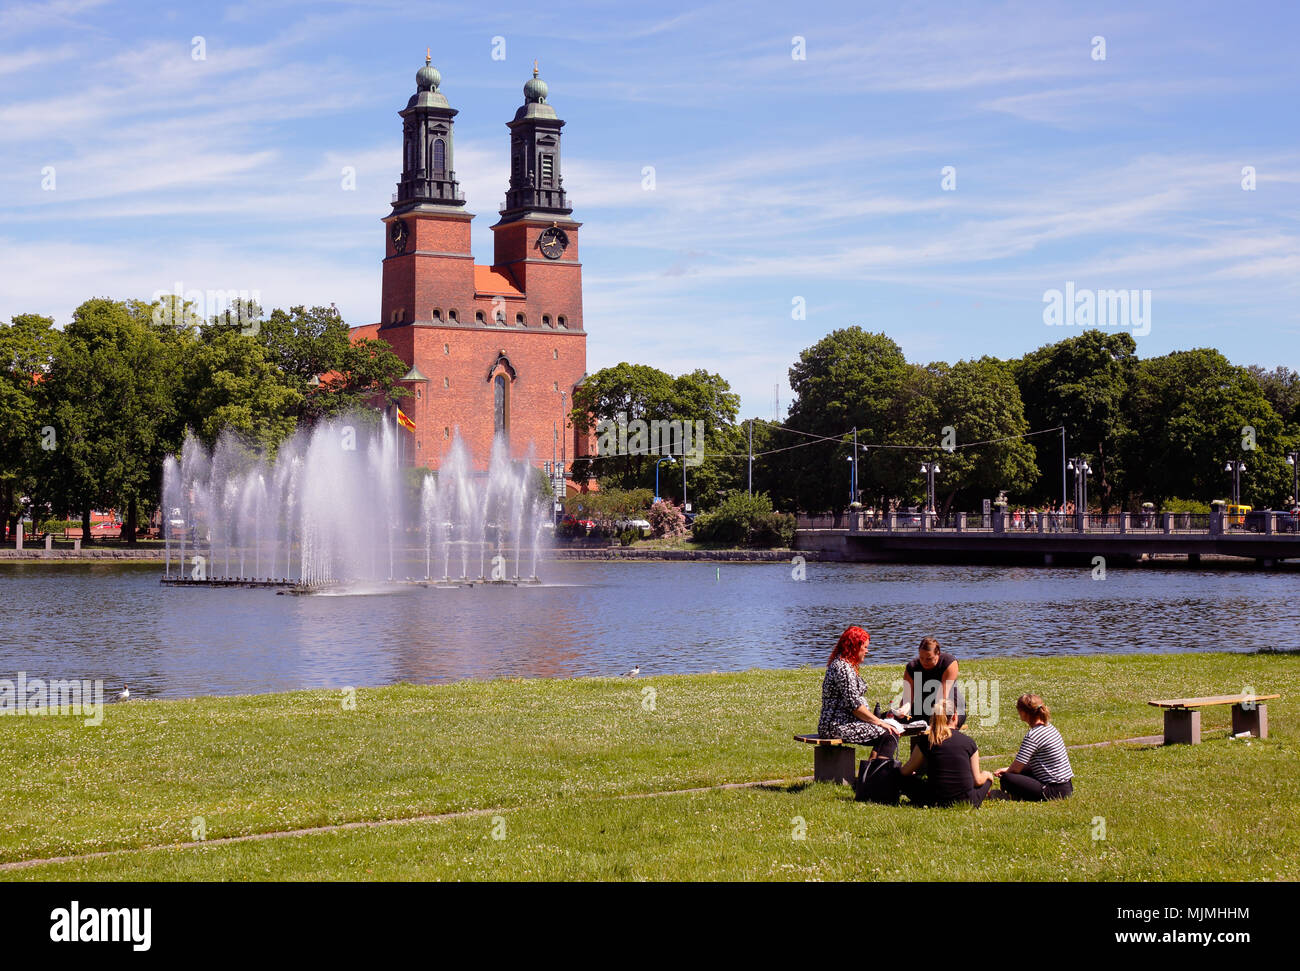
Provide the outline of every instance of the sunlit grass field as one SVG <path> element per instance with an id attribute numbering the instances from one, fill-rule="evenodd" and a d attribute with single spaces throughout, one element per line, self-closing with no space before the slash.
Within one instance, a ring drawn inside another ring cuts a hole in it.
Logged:
<path id="1" fill-rule="evenodd" d="M 1014 713 L 1014 697 L 1027 690 L 1044 695 L 1069 745 L 1160 733 L 1161 715 L 1147 699 L 1255 690 L 1284 696 L 1269 703 L 1269 740 L 1227 740 L 1228 708 L 1208 710 L 1200 747 L 1125 745 L 1072 751 L 1077 793 L 1068 801 L 1036 805 L 988 802 L 979 811 L 856 804 L 848 787 L 795 781 L 811 774 L 812 751 L 790 737 L 816 728 L 822 671 L 811 669 L 629 679 L 511 680 L 358 690 L 354 700 L 338 691 L 112 704 L 98 728 L 69 717 L 0 717 L 0 863 L 114 851 L 111 855 L 0 871 L 3 879 L 346 879 L 650 879 L 1296 880 L 1300 876 L 1300 761 L 1296 758 L 1300 657 L 1293 654 L 1090 656 L 962 661 L 963 676 L 998 684 L 998 708 L 967 726 L 988 766 L 1008 764 L 1025 729 Z M 391 820 L 396 824 L 234 843 L 211 843 L 220 838 L 344 823 Z M 876 700 L 888 702 L 899 667 L 863 668 Z M 768 786 L 686 793 L 673 790 L 780 779 Z M 429 821 L 400 820 L 460 810 L 473 814 Z"/>

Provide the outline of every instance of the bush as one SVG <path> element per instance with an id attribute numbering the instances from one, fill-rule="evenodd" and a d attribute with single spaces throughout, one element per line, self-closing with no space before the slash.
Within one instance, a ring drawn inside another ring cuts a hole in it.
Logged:
<path id="1" fill-rule="evenodd" d="M 49 519 L 40 523 L 40 531 L 44 533 L 61 533 L 70 528 L 79 528 L 81 524 L 80 520 L 54 519 Z M 30 523 L 25 526 L 25 530 L 30 528 Z"/>
<path id="2" fill-rule="evenodd" d="M 687 532 L 684 514 L 678 506 L 667 500 L 661 500 L 652 506 L 647 517 L 651 525 L 651 535 L 657 538 L 676 539 L 684 537 Z"/>
<path id="3" fill-rule="evenodd" d="M 795 519 L 793 515 L 774 511 L 770 498 L 765 494 L 750 495 L 745 493 L 733 493 L 725 498 L 717 508 L 695 519 L 693 534 L 696 541 L 728 545 L 762 547 L 789 547 L 793 543 L 795 531 Z"/>
<path id="4" fill-rule="evenodd" d="M 632 545 L 636 540 L 640 538 L 640 529 L 636 528 L 628 528 L 619 533 L 618 538 L 621 546 L 628 547 Z"/>
<path id="5" fill-rule="evenodd" d="M 1210 504 L 1193 500 L 1185 500 L 1173 498 L 1160 503 L 1160 512 L 1208 514 L 1211 510 Z"/>

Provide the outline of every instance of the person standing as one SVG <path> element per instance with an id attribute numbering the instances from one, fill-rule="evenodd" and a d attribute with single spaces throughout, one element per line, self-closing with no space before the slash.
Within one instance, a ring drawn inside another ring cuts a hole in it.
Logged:
<path id="1" fill-rule="evenodd" d="M 1066 747 L 1058 730 L 1050 724 L 1050 711 L 1040 696 L 1033 694 L 1024 694 L 1016 701 L 1019 718 L 1030 726 L 1013 763 L 1008 767 L 995 770 L 994 775 L 999 777 L 1001 789 L 1009 799 L 1023 801 L 1039 801 L 1069 797 L 1073 792 L 1073 773 Z"/>

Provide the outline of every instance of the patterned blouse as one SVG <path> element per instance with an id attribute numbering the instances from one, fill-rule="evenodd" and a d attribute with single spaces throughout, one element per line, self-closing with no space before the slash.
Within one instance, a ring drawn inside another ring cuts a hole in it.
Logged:
<path id="1" fill-rule="evenodd" d="M 852 713 L 865 702 L 866 685 L 856 669 L 848 661 L 838 658 L 829 665 L 822 685 L 822 704 L 817 733 L 824 736 L 838 735 L 840 726 L 858 724 L 866 726 Z"/>

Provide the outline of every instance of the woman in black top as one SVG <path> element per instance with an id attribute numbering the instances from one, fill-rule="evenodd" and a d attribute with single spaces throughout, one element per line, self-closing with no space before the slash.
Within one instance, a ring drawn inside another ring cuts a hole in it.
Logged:
<path id="1" fill-rule="evenodd" d="M 951 712 L 956 712 L 958 718 L 957 727 L 961 728 L 967 722 L 964 700 L 956 684 L 959 673 L 959 664 L 954 656 L 942 650 L 934 637 L 926 636 L 920 643 L 917 656 L 905 666 L 903 702 L 897 711 L 901 721 L 909 716 L 928 720 L 935 705 L 941 698 L 947 700 Z"/>
<path id="2" fill-rule="evenodd" d="M 902 767 L 903 785 L 902 790 L 912 802 L 921 805 L 948 806 L 967 801 L 978 808 L 991 789 L 994 776 L 980 769 L 977 745 L 970 737 L 957 731 L 957 717 L 946 700 L 940 699 L 934 706 L 928 731 L 917 739 L 907 764 Z M 924 766 L 928 774 L 923 780 L 915 774 Z"/>

